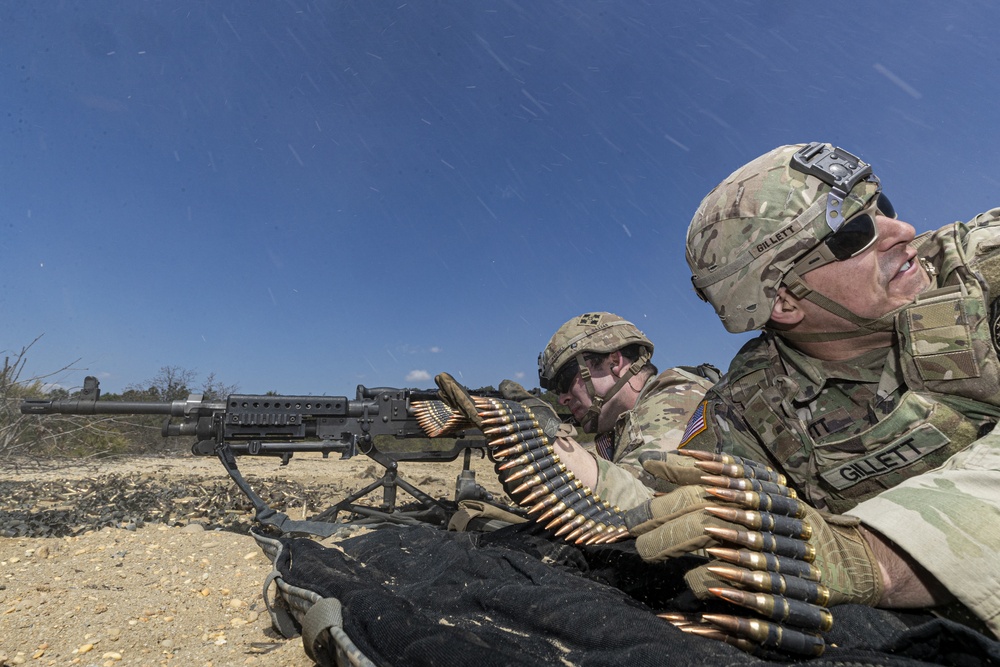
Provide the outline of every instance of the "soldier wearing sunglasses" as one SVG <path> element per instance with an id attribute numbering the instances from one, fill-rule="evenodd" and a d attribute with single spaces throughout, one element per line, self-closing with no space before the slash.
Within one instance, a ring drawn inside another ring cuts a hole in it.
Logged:
<path id="1" fill-rule="evenodd" d="M 784 475 L 799 497 L 826 514 L 811 513 L 809 522 L 829 528 L 817 547 L 817 562 L 837 563 L 823 574 L 835 592 L 832 600 L 892 607 L 925 607 L 956 601 L 995 635 L 1000 634 L 1000 433 L 993 432 L 1000 418 L 1000 362 L 997 358 L 1000 279 L 1000 208 L 916 237 L 914 227 L 900 220 L 870 165 L 838 147 L 817 143 L 780 147 L 741 167 L 704 198 L 687 231 L 687 258 L 696 292 L 711 304 L 729 332 L 763 331 L 736 355 L 726 375 L 708 394 L 680 449 L 732 454 L 765 463 Z M 669 557 L 707 518 L 682 525 L 670 519 L 634 529 L 640 552 L 652 561 Z"/>
<path id="2" fill-rule="evenodd" d="M 663 489 L 662 482 L 645 471 L 639 462 L 639 456 L 648 451 L 674 451 L 682 439 L 689 416 L 703 399 L 706 391 L 719 377 L 719 371 L 710 365 L 671 368 L 660 373 L 652 363 L 653 343 L 632 323 L 610 312 L 585 313 L 566 322 L 555 332 L 538 358 L 539 383 L 542 388 L 557 394 L 559 403 L 570 410 L 575 420 L 585 432 L 595 434 L 595 456 L 569 437 L 558 441 L 560 460 L 585 484 L 610 503 L 624 509 L 637 505 Z"/>

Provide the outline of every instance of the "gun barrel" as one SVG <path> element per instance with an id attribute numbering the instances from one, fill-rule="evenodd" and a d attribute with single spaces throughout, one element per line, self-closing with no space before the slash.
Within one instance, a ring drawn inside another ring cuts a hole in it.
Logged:
<path id="1" fill-rule="evenodd" d="M 116 414 L 145 414 L 156 415 L 185 416 L 185 410 L 188 404 L 186 401 L 159 402 L 127 402 L 84 400 L 45 400 L 25 399 L 19 407 L 22 414 L 62 414 L 85 415 Z"/>

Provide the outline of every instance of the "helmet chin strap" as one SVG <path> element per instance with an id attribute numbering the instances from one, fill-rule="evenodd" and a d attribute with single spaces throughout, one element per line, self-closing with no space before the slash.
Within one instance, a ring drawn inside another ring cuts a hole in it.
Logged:
<path id="1" fill-rule="evenodd" d="M 821 308 L 859 327 L 853 331 L 800 333 L 782 330 L 779 335 L 794 342 L 822 342 L 849 339 L 877 333 L 894 331 L 896 315 L 911 304 L 905 304 L 877 318 L 864 318 L 818 292 L 806 285 L 799 274 L 793 270 L 786 274 L 785 286 L 795 298 L 809 301 Z"/>
<path id="2" fill-rule="evenodd" d="M 580 369 L 580 374 L 586 386 L 588 395 L 591 400 L 591 405 L 580 421 L 581 426 L 585 432 L 597 432 L 599 417 L 605 403 L 611 398 L 640 371 L 651 358 L 651 353 L 643 346 L 642 351 L 637 360 L 633 362 L 613 386 L 602 396 L 597 395 L 589 369 L 581 352 L 576 358 Z"/>

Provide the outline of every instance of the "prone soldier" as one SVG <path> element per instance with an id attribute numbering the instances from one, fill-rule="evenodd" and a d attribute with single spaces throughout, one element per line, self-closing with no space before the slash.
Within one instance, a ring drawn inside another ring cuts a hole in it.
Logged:
<path id="1" fill-rule="evenodd" d="M 639 462 L 639 456 L 646 451 L 673 451 L 681 441 L 690 415 L 704 399 L 705 393 L 720 376 L 718 370 L 707 364 L 696 367 L 674 367 L 660 373 L 651 360 L 654 348 L 652 341 L 630 321 L 610 312 L 590 312 L 570 319 L 555 332 L 538 358 L 539 383 L 542 388 L 557 393 L 559 403 L 569 408 L 575 420 L 585 432 L 596 434 L 593 454 L 571 437 L 560 437 L 555 445 L 562 461 L 581 481 L 608 502 L 623 509 L 633 507 L 652 497 L 654 492 L 666 490 L 664 482 L 646 472 Z"/>
<path id="2" fill-rule="evenodd" d="M 1000 311 L 1000 208 L 916 237 L 914 227 L 900 220 L 868 163 L 830 144 L 782 146 L 741 167 L 703 199 L 687 234 L 687 257 L 696 291 L 713 306 L 729 332 L 764 331 L 746 344 L 701 405 L 702 417 L 680 445 L 681 451 L 723 453 L 765 462 L 788 480 L 788 485 L 812 506 L 844 517 L 810 511 L 810 522 L 833 530 L 816 544 L 820 560 L 841 553 L 824 577 L 835 580 L 834 602 L 853 602 L 888 607 L 931 607 L 957 599 L 996 635 L 1000 635 L 1000 526 L 1000 435 L 993 430 L 1000 417 L 1000 361 L 997 357 Z M 653 560 L 671 556 L 691 532 L 704 532 L 705 512 L 684 531 L 673 522 L 628 521 L 643 556 Z"/>

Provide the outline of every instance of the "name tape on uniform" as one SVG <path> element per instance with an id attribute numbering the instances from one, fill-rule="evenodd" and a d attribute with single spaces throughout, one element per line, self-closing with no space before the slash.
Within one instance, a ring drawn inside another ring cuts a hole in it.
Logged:
<path id="1" fill-rule="evenodd" d="M 947 445 L 950 441 L 942 432 L 932 425 L 925 423 L 882 448 L 861 458 L 854 459 L 835 468 L 821 473 L 821 477 L 835 488 L 841 490 L 870 478 L 900 469 Z"/>

